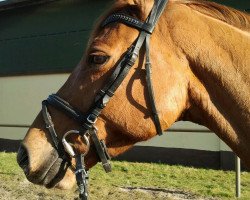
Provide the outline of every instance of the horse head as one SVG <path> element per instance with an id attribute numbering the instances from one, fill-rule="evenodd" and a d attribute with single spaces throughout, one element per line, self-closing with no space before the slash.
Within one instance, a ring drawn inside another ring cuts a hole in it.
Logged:
<path id="1" fill-rule="evenodd" d="M 128 49 L 137 39 L 139 31 L 132 27 L 119 23 L 112 23 L 102 28 L 101 24 L 105 18 L 113 13 L 123 13 L 145 22 L 153 4 L 153 0 L 145 4 L 140 1 L 130 1 L 132 2 L 117 1 L 110 11 L 102 18 L 96 27 L 89 41 L 89 44 L 85 54 L 66 82 L 56 94 L 70 103 L 73 107 L 77 108 L 83 113 L 87 112 L 94 102 L 98 92 L 109 79 L 112 73 L 119 62 Z M 144 53 L 145 49 L 141 49 L 139 53 L 138 59 L 133 67 L 97 120 L 96 125 L 98 129 L 98 138 L 104 141 L 111 157 L 115 157 L 132 147 L 135 143 L 149 139 L 156 135 L 156 130 L 149 105 L 149 99 L 146 86 L 146 80 L 144 64 Z M 165 130 L 181 117 L 186 108 L 187 98 L 187 93 L 186 88 L 188 84 L 186 76 L 188 71 L 185 63 L 182 62 L 181 58 L 176 59 L 177 56 L 172 54 L 170 48 L 166 48 L 161 44 L 167 41 L 165 33 L 167 31 L 159 25 L 164 23 L 162 17 L 151 37 L 150 52 L 150 58 L 152 62 L 152 78 L 157 108 L 159 112 L 161 127 Z M 19 162 L 26 172 L 27 177 L 30 181 L 50 187 L 56 185 L 65 188 L 64 181 L 69 185 L 71 178 L 71 169 L 63 165 L 63 161 L 54 147 L 50 134 L 46 128 L 41 113 L 40 113 L 30 128 L 23 142 L 19 151 Z M 72 129 L 80 129 L 79 124 L 55 108 L 48 106 L 53 120 L 54 126 L 59 138 L 62 138 L 65 133 Z M 91 167 L 97 163 L 98 157 L 92 144 L 90 150 L 86 157 L 85 162 L 87 168 Z M 86 147 L 80 136 L 73 136 L 69 139 L 77 151 L 84 152 Z"/>

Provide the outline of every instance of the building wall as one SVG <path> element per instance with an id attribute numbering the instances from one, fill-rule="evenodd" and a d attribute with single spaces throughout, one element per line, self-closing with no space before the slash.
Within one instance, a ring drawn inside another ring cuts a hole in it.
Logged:
<path id="1" fill-rule="evenodd" d="M 8 77 L 0 77 L 0 137 L 2 140 L 2 145 L 0 145 L 0 150 L 9 150 L 13 151 L 17 150 L 19 141 L 23 139 L 27 131 L 29 126 L 35 118 L 38 113 L 41 109 L 41 101 L 47 97 L 50 94 L 57 91 L 60 87 L 67 79 L 69 74 L 53 74 L 49 75 L 16 76 Z M 138 155 L 138 157 L 133 158 L 133 160 L 140 161 L 153 161 L 157 162 L 155 155 L 152 155 L 152 158 L 140 156 L 142 151 L 145 153 L 145 147 L 147 147 L 148 155 L 152 152 L 157 152 L 160 150 L 157 160 L 163 162 L 177 164 L 204 166 L 210 166 L 211 160 L 218 165 L 210 167 L 220 168 L 221 156 L 221 152 L 226 152 L 231 150 L 213 133 L 212 133 L 204 127 L 196 125 L 192 123 L 184 122 L 178 122 L 171 127 L 169 131 L 162 136 L 157 136 L 149 141 L 140 143 L 128 153 L 120 157 L 120 159 L 130 160 L 131 155 Z M 9 143 L 7 142 L 17 141 L 10 146 L 3 144 L 3 141 Z M 192 157 L 192 162 L 189 160 L 188 157 Z M 230 160 L 226 162 L 233 163 Z M 201 158 L 206 160 L 202 161 L 201 162 Z M 168 157 L 172 155 L 171 159 Z"/>

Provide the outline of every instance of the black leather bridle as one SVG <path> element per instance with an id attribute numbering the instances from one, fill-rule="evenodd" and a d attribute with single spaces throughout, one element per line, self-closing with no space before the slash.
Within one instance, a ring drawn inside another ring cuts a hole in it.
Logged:
<path id="1" fill-rule="evenodd" d="M 88 137 L 90 137 L 96 149 L 98 155 L 106 172 L 110 172 L 111 170 L 110 159 L 104 141 L 98 139 L 97 130 L 95 124 L 100 114 L 123 81 L 131 68 L 135 63 L 138 57 L 140 49 L 145 45 L 145 57 L 146 61 L 145 65 L 146 73 L 146 79 L 150 105 L 154 123 L 156 128 L 157 134 L 161 135 L 162 131 L 158 113 L 156 108 L 154 95 L 151 78 L 151 66 L 149 52 L 149 44 L 150 36 L 152 33 L 158 20 L 162 13 L 168 1 L 169 0 L 155 0 L 153 7 L 145 23 L 139 20 L 123 13 L 116 13 L 106 18 L 101 25 L 102 28 L 112 23 L 119 22 L 140 30 L 139 35 L 134 44 L 131 45 L 121 60 L 117 65 L 114 71 L 108 80 L 106 84 L 100 91 L 96 97 L 92 107 L 85 115 L 77 109 L 73 107 L 66 101 L 54 94 L 50 95 L 47 99 L 42 102 L 42 112 L 45 124 L 50 133 L 54 146 L 57 150 L 60 157 L 67 160 L 67 156 L 65 152 L 72 157 L 75 157 L 76 161 L 75 171 L 77 183 L 79 187 L 80 199 L 88 199 L 87 188 L 87 183 L 88 175 L 84 163 L 84 157 L 87 152 L 83 154 L 77 154 L 67 141 L 66 137 L 71 134 L 78 134 L 82 136 L 89 148 L 89 144 Z M 78 122 L 81 126 L 81 130 L 77 131 L 73 130 L 66 133 L 62 140 L 59 139 L 54 127 L 51 117 L 48 110 L 48 105 L 52 106 L 61 111 Z"/>

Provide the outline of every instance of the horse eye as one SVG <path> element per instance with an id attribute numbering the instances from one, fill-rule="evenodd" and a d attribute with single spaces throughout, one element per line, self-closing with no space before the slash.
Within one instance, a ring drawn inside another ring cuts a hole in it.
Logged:
<path id="1" fill-rule="evenodd" d="M 101 65 L 105 63 L 106 61 L 107 63 L 107 61 L 109 57 L 110 56 L 98 55 L 90 55 L 89 58 L 89 64 Z"/>

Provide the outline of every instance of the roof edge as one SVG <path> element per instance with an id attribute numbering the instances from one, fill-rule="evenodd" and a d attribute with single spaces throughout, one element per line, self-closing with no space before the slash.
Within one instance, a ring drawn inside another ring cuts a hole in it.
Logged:
<path id="1" fill-rule="evenodd" d="M 55 1 L 57 0 L 7 0 L 5 1 L 1 1 L 0 4 L 0 12 L 6 10 L 7 10 L 23 7 L 34 5 L 42 4 Z"/>

